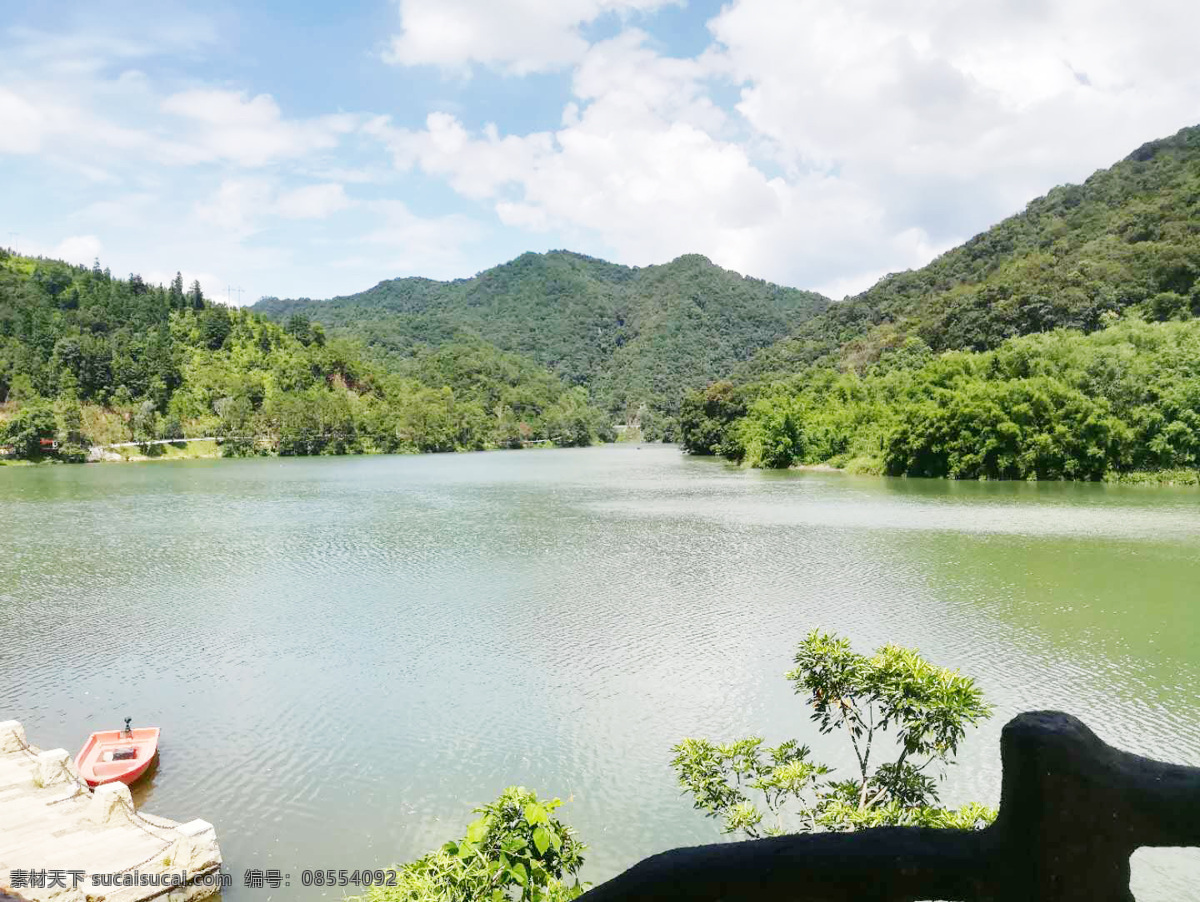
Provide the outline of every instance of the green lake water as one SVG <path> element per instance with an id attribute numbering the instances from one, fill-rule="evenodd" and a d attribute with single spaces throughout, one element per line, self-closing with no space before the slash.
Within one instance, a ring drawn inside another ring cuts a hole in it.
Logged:
<path id="1" fill-rule="evenodd" d="M 1055 708 L 1075 713 L 1116 746 L 1171 760 L 1200 765 L 1200 491 L 1068 484 L 962 483 L 744 471 L 665 447 L 620 447 L 453 455 L 192 462 L 0 469 L 0 719 L 19 718 L 34 744 L 76 751 L 91 730 L 118 727 L 124 717 L 163 728 L 160 766 L 134 795 L 150 813 L 213 821 L 235 886 L 224 898 L 265 900 L 272 892 L 239 887 L 245 868 L 279 868 L 293 877 L 275 899 L 340 898 L 343 891 L 300 887 L 301 869 L 378 867 L 411 859 L 462 832 L 472 809 L 514 782 L 568 800 L 561 812 L 590 846 L 586 878 L 600 880 L 657 850 L 718 839 L 719 832 L 680 796 L 668 764 L 671 745 L 684 736 L 800 738 L 843 765 L 840 748 L 817 734 L 783 676 L 799 637 L 816 626 L 838 629 L 863 652 L 891 639 L 976 677 L 997 709 L 993 719 L 969 736 L 942 793 L 951 802 L 999 797 L 999 728 L 1020 710 Z M 1170 850 L 1134 856 L 1138 898 L 1200 899 L 1200 855 Z"/>

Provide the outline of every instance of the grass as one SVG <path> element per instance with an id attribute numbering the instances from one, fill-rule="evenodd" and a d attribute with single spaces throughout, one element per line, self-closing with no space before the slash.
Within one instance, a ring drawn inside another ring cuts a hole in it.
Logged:
<path id="1" fill-rule="evenodd" d="M 131 438 L 121 413 L 92 404 L 83 404 L 82 409 L 82 431 L 92 444 L 104 445 L 128 441 Z"/>
<path id="2" fill-rule="evenodd" d="M 216 441 L 192 441 L 186 443 L 152 446 L 156 449 L 163 449 L 159 459 L 208 459 L 221 457 L 221 450 Z"/>
<path id="3" fill-rule="evenodd" d="M 1188 469 L 1171 469 L 1159 471 L 1139 471 L 1124 473 L 1111 473 L 1106 476 L 1106 482 L 1128 485 L 1173 486 L 1200 486 L 1200 471 Z"/>
<path id="4" fill-rule="evenodd" d="M 109 448 L 107 452 L 119 455 L 124 461 L 134 462 L 161 460 L 213 459 L 222 457 L 221 449 L 215 441 L 191 441 L 185 443 Z"/>

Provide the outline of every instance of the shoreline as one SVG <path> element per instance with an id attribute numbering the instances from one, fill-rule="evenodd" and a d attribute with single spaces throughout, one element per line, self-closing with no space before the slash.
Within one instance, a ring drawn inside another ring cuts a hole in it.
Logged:
<path id="1" fill-rule="evenodd" d="M 973 482 L 1043 482 L 1120 485 L 1127 486 L 1192 488 L 1200 487 L 1200 470 L 1133 471 L 1126 473 L 1112 473 L 1100 480 L 972 479 L 958 480 L 953 477 L 889 477 L 885 474 L 866 471 L 854 471 L 848 468 L 835 466 L 828 463 L 812 464 L 793 464 L 785 469 L 792 471 L 839 474 L 843 475 Z"/>
<path id="2" fill-rule="evenodd" d="M 258 453 L 225 455 L 221 453 L 221 443 L 211 440 L 182 440 L 178 443 L 158 442 L 148 443 L 151 447 L 163 449 L 161 453 L 149 454 L 142 453 L 141 448 L 146 446 L 138 443 L 122 443 L 118 446 L 92 446 L 85 460 L 65 460 L 53 457 L 0 459 L 0 467 L 42 467 L 67 465 L 114 464 L 188 460 L 298 459 L 326 457 L 413 456 L 481 453 L 499 451 L 534 451 L 583 447 L 630 446 L 630 442 L 597 442 L 588 446 L 556 445 L 546 442 L 536 442 L 520 448 L 500 447 L 477 448 L 448 451 L 386 451 L 369 449 L 326 454 L 282 454 L 272 451 Z M 178 444 L 185 444 L 189 446 L 181 448 Z M 119 451 L 109 450 L 119 446 Z"/>
<path id="3" fill-rule="evenodd" d="M 39 467 L 65 464 L 144 463 L 162 461 L 197 460 L 231 460 L 257 458 L 354 457 L 393 454 L 399 456 L 413 456 L 427 454 L 461 454 L 505 450 L 541 450 L 560 447 L 550 444 L 538 444 L 523 448 L 488 448 L 441 452 L 387 452 L 371 450 L 359 450 L 337 454 L 283 455 L 273 452 L 237 455 L 224 455 L 218 442 L 207 439 L 182 441 L 185 447 L 159 442 L 150 447 L 162 448 L 162 453 L 148 455 L 141 452 L 141 446 L 122 443 L 122 451 L 105 450 L 109 446 L 93 446 L 86 461 L 11 459 L 0 459 L 0 467 Z M 821 473 L 882 478 L 904 478 L 972 482 L 1044 482 L 1180 488 L 1200 488 L 1200 470 L 1135 471 L 1124 473 L 1111 473 L 1101 480 L 1058 480 L 980 479 L 958 480 L 951 477 L 925 477 L 889 476 L 869 468 L 854 468 L 822 462 L 813 464 L 792 464 L 783 470 L 805 473 Z M 627 446 L 633 442 L 619 440 L 612 442 L 600 442 L 586 447 Z M 735 463 L 717 455 L 694 455 L 730 463 Z M 753 469 L 743 464 L 733 464 L 741 469 Z M 643 443 L 653 445 L 670 443 Z"/>

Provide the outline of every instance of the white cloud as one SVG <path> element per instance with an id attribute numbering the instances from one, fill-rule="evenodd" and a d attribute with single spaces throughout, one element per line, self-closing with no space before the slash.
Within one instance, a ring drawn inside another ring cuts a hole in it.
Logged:
<path id="1" fill-rule="evenodd" d="M 35 153 L 41 145 L 43 122 L 41 114 L 34 106 L 12 91 L 0 87 L 0 153 L 23 154 Z"/>
<path id="2" fill-rule="evenodd" d="M 547 133 L 500 138 L 494 126 L 486 127 L 480 140 L 472 137 L 457 118 L 445 112 L 435 112 L 427 117 L 425 130 L 415 132 L 391 126 L 387 117 L 379 117 L 364 125 L 364 131 L 381 139 L 393 153 L 398 167 L 405 170 L 418 166 L 426 173 L 445 176 L 459 193 L 474 199 L 484 199 L 492 196 L 501 185 L 518 179 L 536 167 L 538 159 L 553 152 L 553 137 Z"/>
<path id="3" fill-rule="evenodd" d="M 139 69 L 120 68 L 125 60 L 190 46 L 168 28 L 150 29 L 149 37 L 109 39 L 98 33 L 92 36 L 63 35 L 59 54 L 76 49 L 86 64 L 75 67 L 54 63 L 49 39 L 36 32 L 9 31 L 18 38 L 11 51 L 0 54 L 0 154 L 48 153 L 53 161 L 94 179 L 117 180 L 114 170 L 143 170 L 146 164 L 190 165 L 222 162 L 253 169 L 285 160 L 299 165 L 337 148 L 343 137 L 357 129 L 363 117 L 342 112 L 307 118 L 288 118 L 270 95 L 215 88 L 200 88 L 170 93 Z M 161 33 L 166 43 L 156 46 L 150 38 Z"/>
<path id="4" fill-rule="evenodd" d="M 572 85 L 573 93 L 581 102 L 594 104 L 587 110 L 597 124 L 621 128 L 633 123 L 649 127 L 660 121 L 690 125 L 715 134 L 728 130 L 728 115 L 710 96 L 712 63 L 707 54 L 695 59 L 666 57 L 651 49 L 652 39 L 643 30 L 630 28 L 610 39 L 593 45 L 575 70 Z M 572 103 L 564 114 L 564 125 L 576 125 L 580 115 L 578 106 Z"/>
<path id="5" fill-rule="evenodd" d="M 342 185 L 337 183 L 314 184 L 281 191 L 273 179 L 262 177 L 228 178 L 222 181 L 215 195 L 196 205 L 197 219 L 221 230 L 228 235 L 240 238 L 247 237 L 261 230 L 266 222 L 274 217 L 297 220 L 302 219 L 323 219 L 353 205 Z"/>
<path id="6" fill-rule="evenodd" d="M 102 245 L 99 239 L 93 235 L 68 236 L 49 252 L 48 256 L 79 265 L 90 265 L 100 256 Z"/>
<path id="7" fill-rule="evenodd" d="M 196 125 L 190 140 L 173 143 L 166 152 L 167 159 L 184 164 L 224 159 L 247 167 L 259 167 L 277 159 L 297 158 L 336 147 L 341 136 L 357 128 L 359 117 L 351 114 L 332 114 L 305 120 L 287 120 L 272 97 L 264 93 L 250 98 L 245 92 L 217 89 L 195 89 L 170 95 L 161 103 L 164 111 L 191 121 Z"/>
<path id="8" fill-rule="evenodd" d="M 931 3 L 927 0 L 865 0 L 836 4 L 805 0 L 736 0 L 709 24 L 721 47 L 718 62 L 743 88 L 738 108 L 755 131 L 772 141 L 782 163 L 794 169 L 819 168 L 860 184 L 879 200 L 896 230 L 920 221 L 941 234 L 982 227 L 1062 180 L 1078 180 L 1146 141 L 1200 120 L 1200 75 L 1184 45 L 1200 26 L 1200 7 L 1167 0 L 1150 0 L 1135 7 L 1112 0 L 1060 0 L 1038 4 L 1015 0 L 979 0 Z"/>
<path id="9" fill-rule="evenodd" d="M 47 154 L 53 162 L 99 181 L 115 180 L 106 163 L 142 161 L 164 141 L 155 134 L 146 110 L 147 102 L 155 100 L 153 85 L 144 73 L 127 67 L 132 60 L 191 52 L 213 41 L 213 30 L 208 21 L 179 11 L 158 23 L 144 16 L 138 22 L 122 22 L 123 14 L 110 10 L 83 30 L 57 30 L 52 33 L 14 26 L 0 33 L 0 154 Z"/>
<path id="10" fill-rule="evenodd" d="M 579 29 L 607 14 L 626 16 L 655 9 L 679 0 L 477 0 L 398 0 L 402 32 L 393 38 L 384 59 L 390 62 L 408 65 L 426 64 L 456 70 L 474 63 L 497 66 L 517 75 L 560 68 L 579 60 L 589 48 Z"/>
<path id="11" fill-rule="evenodd" d="M 149 139 L 143 132 L 118 125 L 65 98 L 69 94 L 51 85 L 43 84 L 7 87 L 0 86 L 0 154 L 26 155 L 52 150 L 57 156 L 87 165 L 88 157 L 94 158 L 101 149 L 125 152 L 145 146 Z M 78 141 L 78 135 L 88 135 L 86 144 Z M 80 151 L 77 158 L 73 153 L 74 149 Z"/>
<path id="12" fill-rule="evenodd" d="M 71 218 L 85 223 L 109 228 L 137 229 L 153 216 L 154 205 L 160 202 L 158 195 L 147 191 L 113 196 L 109 198 L 91 203 L 73 213 Z"/>
<path id="13" fill-rule="evenodd" d="M 26 65 L 63 72 L 95 72 L 117 62 L 168 54 L 190 53 L 217 42 L 218 36 L 212 19 L 176 8 L 160 19 L 140 14 L 134 9 L 122 10 L 110 9 L 84 11 L 91 21 L 81 22 L 75 30 L 45 31 L 18 26 L 7 29 L 15 47 L 12 52 Z"/>
<path id="14" fill-rule="evenodd" d="M 370 210 L 382 218 L 382 224 L 364 235 L 360 242 L 376 246 L 394 273 L 419 273 L 433 277 L 461 275 L 465 262 L 464 247 L 478 240 L 484 234 L 480 224 L 466 216 L 454 215 L 423 217 L 414 214 L 402 201 L 377 201 L 370 204 Z"/>
<path id="15" fill-rule="evenodd" d="M 281 216 L 292 219 L 322 219 L 334 213 L 348 208 L 352 204 L 342 185 L 337 183 L 322 183 L 303 187 L 282 193 L 275 202 L 275 211 Z"/>
<path id="16" fill-rule="evenodd" d="M 264 178 L 238 178 L 223 180 L 215 196 L 197 205 L 196 210 L 197 217 L 202 221 L 216 227 L 231 236 L 246 237 L 259 230 L 259 223 L 272 204 L 274 188 L 271 182 Z"/>
<path id="17" fill-rule="evenodd" d="M 405 203 L 395 200 L 376 200 L 360 204 L 360 210 L 374 221 L 373 226 L 351 237 L 333 237 L 320 242 L 328 260 L 322 267 L 333 273 L 352 273 L 352 290 L 358 290 L 381 280 L 411 275 L 446 279 L 463 277 L 479 270 L 478 246 L 488 233 L 487 228 L 477 220 L 456 213 L 426 217 L 415 214 Z M 347 249 L 344 255 L 327 256 L 339 248 Z M 485 265 L 491 266 L 495 260 L 487 256 Z"/>

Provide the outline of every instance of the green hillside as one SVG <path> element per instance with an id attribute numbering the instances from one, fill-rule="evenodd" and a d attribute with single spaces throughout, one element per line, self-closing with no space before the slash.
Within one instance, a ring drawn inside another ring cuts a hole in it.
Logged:
<path id="1" fill-rule="evenodd" d="M 253 309 L 282 322 L 297 312 L 325 325 L 332 334 L 358 337 L 378 353 L 395 359 L 469 335 L 532 358 L 572 384 L 588 387 L 594 401 L 618 420 L 634 421 L 644 404 L 643 418 L 673 418 L 684 390 L 702 386 L 747 360 L 756 349 L 768 346 L 829 305 L 821 295 L 782 287 L 727 271 L 698 255 L 684 256 L 661 266 L 631 268 L 564 251 L 528 253 L 469 279 L 446 282 L 409 278 L 386 281 L 362 293 L 326 301 L 263 299 Z"/>
<path id="2" fill-rule="evenodd" d="M 788 373 L 820 360 L 859 370 L 914 335 L 935 351 L 954 349 L 987 350 L 1014 336 L 1062 328 L 1090 331 L 1101 327 L 1105 313 L 1135 307 L 1149 320 L 1168 320 L 1200 315 L 1200 127 L 1192 126 L 1167 139 L 1147 143 L 1111 168 L 1095 173 L 1081 185 L 1062 186 L 1031 202 L 1025 210 L 939 257 L 924 268 L 888 276 L 863 293 L 806 322 L 787 339 L 760 353 L 739 375 L 738 382 Z"/>
<path id="3" fill-rule="evenodd" d="M 120 280 L 105 270 L 19 256 L 0 250 L 0 442 L 6 457 L 80 459 L 90 445 L 213 436 L 226 437 L 224 453 L 314 454 L 383 451 L 443 451 L 517 446 L 536 440 L 576 446 L 613 434 L 606 415 L 589 405 L 584 389 L 569 386 L 539 364 L 476 339 L 454 341 L 386 367 L 368 357 L 353 340 L 326 337 L 322 328 L 296 315 L 284 327 L 248 310 L 231 309 L 205 299 L 198 284 L 186 291 L 179 277 L 168 287 L 149 285 L 136 275 Z M 145 449 L 170 456 L 170 445 Z"/>
<path id="4" fill-rule="evenodd" d="M 962 478 L 1017 479 L 1143 479 L 1149 474 L 1168 481 L 1196 484 L 1200 475 L 1200 320 L 1150 324 L 1133 315 L 1119 321 L 1114 313 L 1112 326 L 1089 334 L 1065 329 L 1011 339 L 990 352 L 950 351 L 936 356 L 916 338 L 859 373 L 814 365 L 782 380 L 737 386 L 724 381 L 687 397 L 681 418 L 684 447 L 694 453 L 717 453 L 753 466 L 772 467 L 827 463 L 865 473 Z"/>
<path id="5" fill-rule="evenodd" d="M 1014 216 L 918 270 L 890 276 L 856 297 L 834 306 L 720 381 L 685 398 L 681 420 L 682 442 L 692 453 L 719 453 L 760 467 L 829 462 L 868 472 L 965 478 L 1112 479 L 1153 471 L 1194 484 L 1200 464 L 1200 319 L 1200 201 L 1200 128 L 1147 144 L 1082 185 L 1058 187 Z"/>

